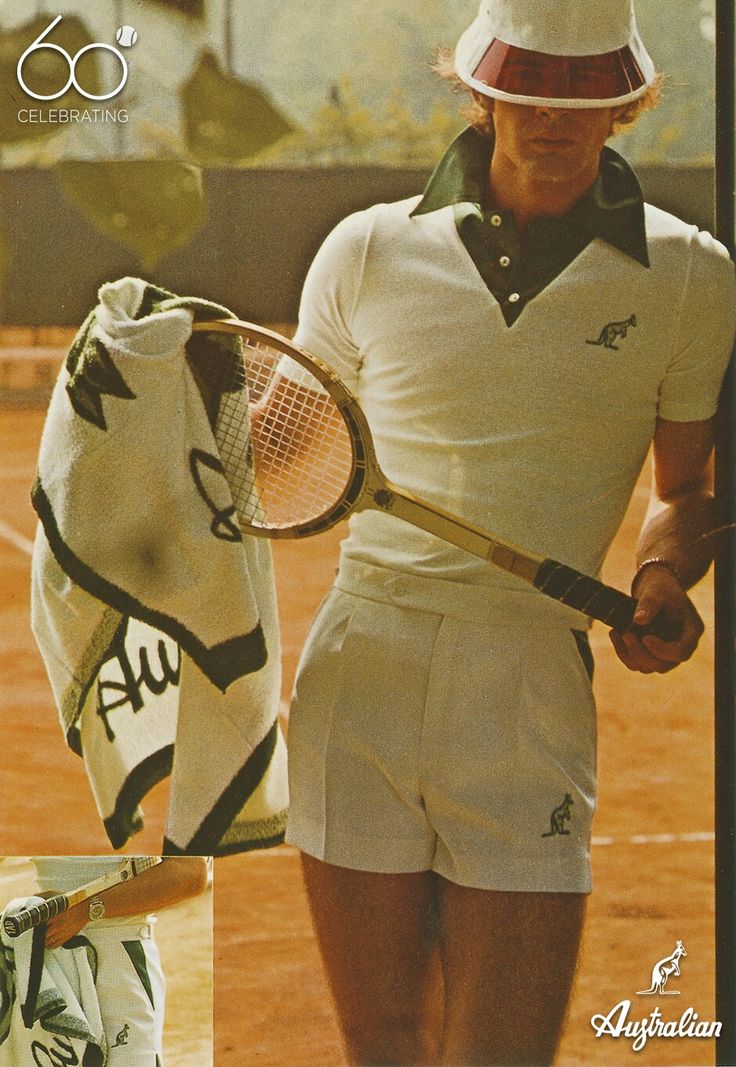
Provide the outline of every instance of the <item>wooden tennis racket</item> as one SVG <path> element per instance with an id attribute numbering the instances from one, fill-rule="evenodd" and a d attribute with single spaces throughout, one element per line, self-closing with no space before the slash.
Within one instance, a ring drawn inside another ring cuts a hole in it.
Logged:
<path id="1" fill-rule="evenodd" d="M 645 628 L 632 624 L 637 600 L 568 566 L 519 547 L 390 483 L 377 462 L 369 425 L 356 398 L 326 365 L 276 332 L 234 319 L 194 323 L 193 333 L 209 332 L 208 358 L 189 358 L 214 424 L 216 440 L 240 528 L 255 535 L 273 538 L 301 538 L 328 530 L 357 510 L 372 509 L 400 518 L 534 585 L 539 591 L 621 632 L 652 633 L 665 640 L 677 639 L 680 626 L 662 613 Z M 215 521 L 227 523 L 234 515 L 218 512 Z M 243 344 L 239 345 L 221 335 L 235 335 Z"/>
<path id="2" fill-rule="evenodd" d="M 122 861 L 118 867 L 66 894 L 59 894 L 5 916 L 3 920 L 3 928 L 8 936 L 17 937 L 28 930 L 44 923 L 74 906 L 116 885 L 133 879 L 143 872 L 161 862 L 161 857 L 129 857 Z"/>

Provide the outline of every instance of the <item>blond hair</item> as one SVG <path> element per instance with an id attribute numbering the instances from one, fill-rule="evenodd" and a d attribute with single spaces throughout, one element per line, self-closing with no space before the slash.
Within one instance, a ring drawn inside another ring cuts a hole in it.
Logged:
<path id="1" fill-rule="evenodd" d="M 452 84 L 454 88 L 469 93 L 469 98 L 460 108 L 460 113 L 470 125 L 486 136 L 491 132 L 493 125 L 493 98 L 484 95 L 468 87 L 459 77 L 455 69 L 453 50 L 441 49 L 432 68 L 439 76 Z M 609 136 L 612 136 L 633 125 L 642 113 L 655 107 L 661 98 L 663 79 L 662 74 L 657 74 L 653 82 L 642 96 L 628 103 L 621 105 L 621 109 L 613 116 Z"/>

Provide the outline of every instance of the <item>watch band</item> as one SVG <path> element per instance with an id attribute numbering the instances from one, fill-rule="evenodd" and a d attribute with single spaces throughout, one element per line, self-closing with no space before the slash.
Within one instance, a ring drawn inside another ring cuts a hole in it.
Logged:
<path id="1" fill-rule="evenodd" d="M 654 565 L 658 565 L 668 570 L 677 580 L 682 587 L 685 588 L 685 584 L 680 573 L 675 565 L 663 557 L 655 556 L 643 560 L 638 566 L 631 584 L 632 592 L 638 578 L 647 567 Z"/>

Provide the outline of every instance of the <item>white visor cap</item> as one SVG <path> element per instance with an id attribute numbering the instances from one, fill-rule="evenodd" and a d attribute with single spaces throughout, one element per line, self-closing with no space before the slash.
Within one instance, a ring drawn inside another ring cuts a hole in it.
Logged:
<path id="1" fill-rule="evenodd" d="M 593 3 L 588 0 L 481 0 L 479 14 L 460 38 L 455 53 L 455 70 L 462 81 L 482 94 L 520 104 L 574 108 L 614 106 L 632 101 L 643 95 L 656 78 L 655 67 L 639 36 L 632 0 L 609 0 Z"/>

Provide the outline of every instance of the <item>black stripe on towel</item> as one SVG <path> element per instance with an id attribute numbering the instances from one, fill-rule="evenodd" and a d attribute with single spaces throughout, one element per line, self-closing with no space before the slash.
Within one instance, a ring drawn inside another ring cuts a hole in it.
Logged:
<path id="1" fill-rule="evenodd" d="M 178 620 L 143 605 L 133 597 L 99 575 L 73 553 L 64 541 L 58 528 L 51 504 L 40 482 L 36 480 L 31 496 L 32 502 L 42 524 L 50 547 L 58 563 L 69 577 L 86 592 L 124 614 L 136 618 L 169 636 L 178 643 L 210 681 L 223 692 L 240 677 L 258 671 L 266 664 L 268 656 L 264 635 L 260 622 L 249 632 L 208 647 Z"/>
<path id="2" fill-rule="evenodd" d="M 113 848 L 117 850 L 123 847 L 133 835 L 142 829 L 142 821 L 138 812 L 139 804 L 151 789 L 170 774 L 173 760 L 174 745 L 167 745 L 144 759 L 131 771 L 120 789 L 112 815 L 104 820 L 104 827 Z"/>
<path id="3" fill-rule="evenodd" d="M 252 753 L 244 765 L 222 794 L 185 849 L 180 848 L 167 839 L 164 842 L 163 855 L 223 855 L 272 847 L 283 842 L 283 832 L 266 839 L 259 839 L 246 842 L 236 842 L 218 849 L 219 843 L 248 799 L 259 785 L 267 771 L 277 743 L 279 726 L 278 719 Z"/>

